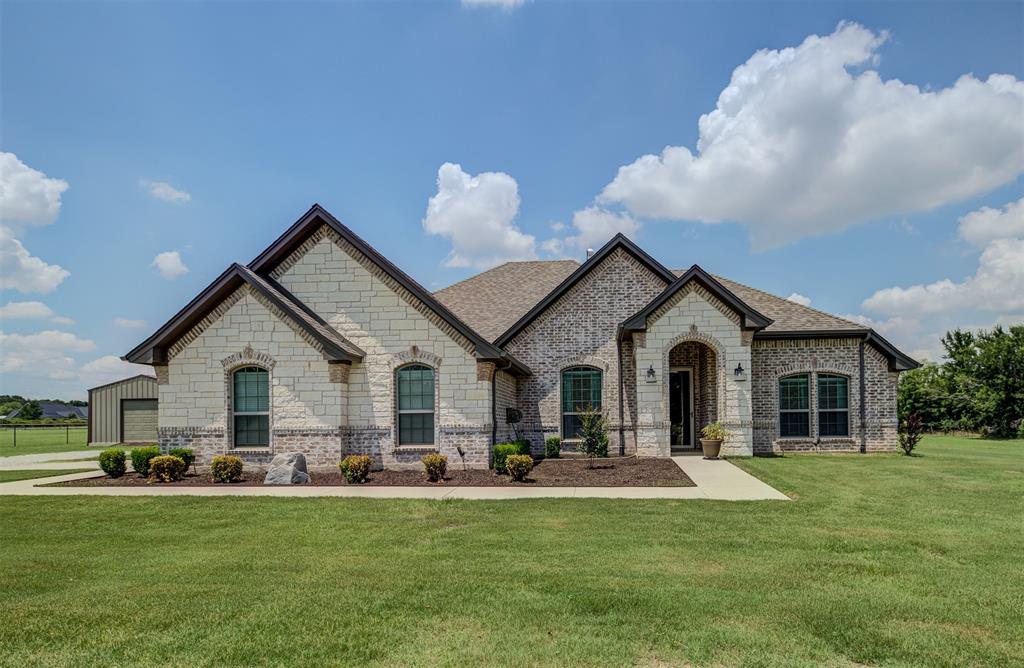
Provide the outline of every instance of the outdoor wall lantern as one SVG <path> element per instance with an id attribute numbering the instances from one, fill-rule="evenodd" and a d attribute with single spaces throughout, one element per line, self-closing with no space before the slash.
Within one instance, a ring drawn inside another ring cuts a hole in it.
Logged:
<path id="1" fill-rule="evenodd" d="M 652 364 L 646 372 L 646 379 L 648 383 L 656 383 L 656 372 Z"/>
<path id="2" fill-rule="evenodd" d="M 742 366 L 741 362 L 737 366 L 734 371 L 734 380 L 738 381 L 742 381 L 746 380 L 746 373 Z"/>

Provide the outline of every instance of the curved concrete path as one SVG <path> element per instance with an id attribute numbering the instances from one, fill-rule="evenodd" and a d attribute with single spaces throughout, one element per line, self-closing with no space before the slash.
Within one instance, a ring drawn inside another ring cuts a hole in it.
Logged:
<path id="1" fill-rule="evenodd" d="M 64 496 L 77 495 L 116 496 L 242 496 L 458 499 L 497 500 L 535 498 L 695 499 L 732 500 L 789 500 L 787 496 L 725 460 L 706 461 L 698 456 L 672 458 L 694 482 L 697 487 L 473 487 L 417 486 L 395 487 L 345 486 L 232 486 L 180 487 L 155 485 L 142 487 L 43 487 L 50 483 L 90 478 L 102 475 L 100 471 L 0 483 L 0 495 Z M 0 469 L 7 468 L 0 461 Z"/>

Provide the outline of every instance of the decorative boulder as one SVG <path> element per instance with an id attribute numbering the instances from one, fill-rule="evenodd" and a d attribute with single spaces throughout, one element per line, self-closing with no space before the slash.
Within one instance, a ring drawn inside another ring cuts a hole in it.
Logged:
<path id="1" fill-rule="evenodd" d="M 264 481 L 264 485 L 309 484 L 311 480 L 307 470 L 305 458 L 302 453 L 286 453 L 276 455 L 273 459 Z"/>

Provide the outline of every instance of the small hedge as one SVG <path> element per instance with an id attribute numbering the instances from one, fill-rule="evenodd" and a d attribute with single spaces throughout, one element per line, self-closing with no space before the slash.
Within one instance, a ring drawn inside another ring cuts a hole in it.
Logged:
<path id="1" fill-rule="evenodd" d="M 212 476 L 215 482 L 220 483 L 231 483 L 239 481 L 241 477 L 243 469 L 243 462 L 239 457 L 231 455 L 220 455 L 212 458 L 210 467 Z"/>
<path id="2" fill-rule="evenodd" d="M 533 466 L 533 460 L 529 455 L 517 454 L 508 456 L 505 463 L 507 471 L 512 480 L 519 482 L 525 481 Z"/>
<path id="3" fill-rule="evenodd" d="M 187 469 L 192 466 L 195 460 L 195 456 L 192 450 L 187 448 L 173 448 L 168 451 L 169 455 L 178 457 L 183 460 Z"/>
<path id="4" fill-rule="evenodd" d="M 154 457 L 148 461 L 149 473 L 149 480 L 159 482 L 173 482 L 181 480 L 184 476 L 187 470 L 187 466 L 184 460 L 179 457 L 170 455 L 162 455 Z"/>
<path id="5" fill-rule="evenodd" d="M 493 451 L 493 460 L 495 473 L 502 474 L 507 473 L 506 464 L 507 457 L 521 454 L 518 445 L 514 443 L 495 444 Z"/>
<path id="6" fill-rule="evenodd" d="M 527 439 L 520 439 L 512 442 L 518 449 L 516 454 L 525 455 L 531 455 L 531 442 Z"/>
<path id="7" fill-rule="evenodd" d="M 561 439 L 557 436 L 546 438 L 545 443 L 545 458 L 560 458 Z"/>
<path id="8" fill-rule="evenodd" d="M 339 467 L 344 477 L 347 482 L 353 484 L 366 482 L 373 461 L 371 457 L 366 455 L 349 455 L 339 463 Z"/>
<path id="9" fill-rule="evenodd" d="M 147 477 L 149 474 L 149 466 L 150 460 L 160 455 L 159 447 L 153 446 L 138 447 L 131 450 L 131 459 L 133 468 L 140 476 Z"/>
<path id="10" fill-rule="evenodd" d="M 102 470 L 113 478 L 121 477 L 126 471 L 126 454 L 124 450 L 119 448 L 112 448 L 102 451 L 99 457 L 99 463 Z"/>
<path id="11" fill-rule="evenodd" d="M 428 480 L 432 482 L 438 482 L 443 480 L 447 466 L 447 457 L 439 454 L 428 454 L 421 458 Z"/>

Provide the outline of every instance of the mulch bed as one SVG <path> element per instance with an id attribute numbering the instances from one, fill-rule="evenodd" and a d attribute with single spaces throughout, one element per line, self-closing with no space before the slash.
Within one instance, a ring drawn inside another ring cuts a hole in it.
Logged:
<path id="1" fill-rule="evenodd" d="M 429 483 L 422 471 L 381 471 L 371 472 L 365 486 L 431 486 L 435 485 L 485 487 L 517 486 L 538 487 L 691 487 L 695 485 L 673 461 L 667 459 L 643 458 L 596 459 L 591 469 L 585 459 L 548 459 L 537 462 L 526 482 L 514 482 L 506 475 L 497 475 L 491 470 L 461 470 L 450 467 L 443 482 Z M 130 472 L 121 478 L 102 477 L 53 484 L 53 486 L 204 486 L 215 485 L 209 472 L 202 470 L 197 474 L 190 473 L 181 481 L 173 483 L 153 483 Z M 311 469 L 310 474 L 314 486 L 343 486 L 347 484 L 338 469 Z M 264 475 L 262 471 L 254 470 L 243 473 L 242 481 L 230 484 L 237 486 L 261 486 Z"/>

